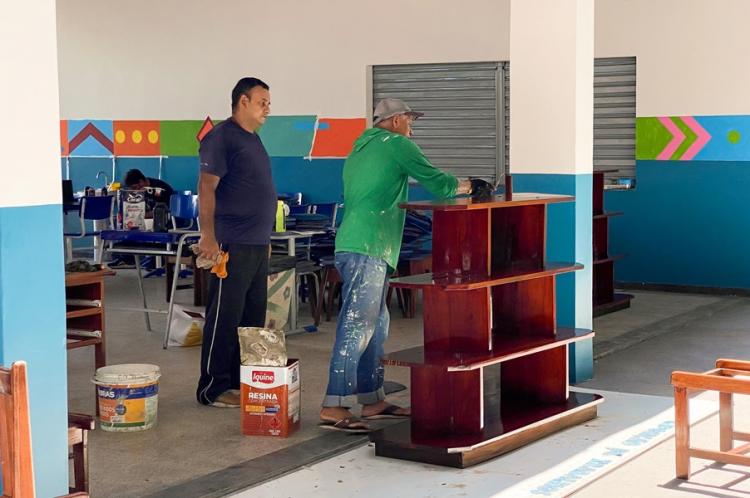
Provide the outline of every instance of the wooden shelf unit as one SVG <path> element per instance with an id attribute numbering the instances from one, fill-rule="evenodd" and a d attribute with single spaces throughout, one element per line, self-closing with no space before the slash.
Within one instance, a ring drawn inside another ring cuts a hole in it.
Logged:
<path id="1" fill-rule="evenodd" d="M 68 350 L 94 345 L 95 369 L 106 365 L 106 350 L 104 304 L 104 277 L 115 273 L 110 270 L 102 270 L 95 272 L 66 273 L 65 277 L 66 293 L 66 300 L 81 300 L 98 301 L 100 306 L 90 306 L 75 304 L 66 304 L 66 324 L 67 328 L 66 339 L 66 346 Z M 86 335 L 76 334 L 74 330 L 93 331 L 101 331 L 101 337 L 90 337 Z"/>
<path id="2" fill-rule="evenodd" d="M 463 199 L 402 204 L 401 208 L 433 210 L 433 273 L 393 279 L 390 285 L 424 291 L 424 346 L 385 355 L 383 363 L 410 367 L 412 419 L 370 434 L 378 455 L 458 467 L 470 466 L 526 444 L 548 434 L 595 417 L 602 396 L 569 392 L 568 378 L 568 344 L 594 337 L 592 330 L 556 328 L 555 309 L 555 276 L 583 268 L 580 264 L 569 262 L 549 262 L 545 260 L 547 204 L 574 200 L 568 196 L 522 193 L 485 202 Z"/>
<path id="3" fill-rule="evenodd" d="M 625 214 L 620 211 L 604 212 L 604 173 L 613 172 L 617 170 L 607 170 L 593 172 L 593 227 L 593 257 L 592 280 L 593 294 L 592 298 L 593 306 L 593 317 L 599 316 L 629 307 L 633 296 L 628 294 L 614 293 L 614 262 L 623 258 L 625 255 L 609 255 L 608 243 L 609 225 L 609 218 Z"/>

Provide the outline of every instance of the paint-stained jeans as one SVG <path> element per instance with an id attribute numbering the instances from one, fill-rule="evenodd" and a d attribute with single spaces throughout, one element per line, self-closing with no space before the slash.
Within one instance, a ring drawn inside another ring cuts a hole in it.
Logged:
<path id="1" fill-rule="evenodd" d="M 380 359 L 383 354 L 383 346 L 387 337 L 390 319 L 386 301 L 386 295 L 388 287 L 388 265 L 384 260 L 355 253 L 342 252 L 335 254 L 335 265 L 343 281 L 342 296 L 342 308 L 338 318 L 336 337 L 331 359 L 329 374 L 329 382 L 323 403 L 323 407 L 351 406 L 351 400 L 346 398 L 356 393 L 358 402 L 362 404 L 373 404 L 386 398 L 383 388 L 384 372 Z"/>

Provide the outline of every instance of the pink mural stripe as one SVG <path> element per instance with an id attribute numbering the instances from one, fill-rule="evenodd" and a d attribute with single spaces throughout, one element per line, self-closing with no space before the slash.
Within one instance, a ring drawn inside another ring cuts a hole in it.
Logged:
<path id="1" fill-rule="evenodd" d="M 669 160 L 673 154 L 684 140 L 685 136 L 684 134 L 669 117 L 658 117 L 658 119 L 661 123 L 673 136 L 672 140 L 669 143 L 659 154 L 656 159 L 659 160 Z"/>
<path id="2" fill-rule="evenodd" d="M 686 125 L 697 135 L 697 138 L 684 153 L 680 159 L 683 160 L 692 160 L 698 152 L 702 149 L 711 138 L 711 136 L 697 121 L 693 116 L 683 116 L 681 118 Z"/>

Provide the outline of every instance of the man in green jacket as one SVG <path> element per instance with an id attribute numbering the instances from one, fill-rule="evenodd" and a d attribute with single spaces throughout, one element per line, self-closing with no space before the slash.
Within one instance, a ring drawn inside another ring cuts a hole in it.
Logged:
<path id="1" fill-rule="evenodd" d="M 353 150 L 345 162 L 343 174 L 345 214 L 336 238 L 335 264 L 343 280 L 342 303 L 329 371 L 329 382 L 320 414 L 323 427 L 352 432 L 366 432 L 370 429 L 364 419 L 409 417 L 410 410 L 386 402 L 383 387 L 384 369 L 380 361 L 389 326 L 389 315 L 385 299 L 388 287 L 388 278 L 397 266 L 405 219 L 405 211 L 397 206 L 407 201 L 409 176 L 414 178 L 436 197 L 444 198 L 471 191 L 471 181 L 463 181 L 434 167 L 410 138 L 412 122 L 424 114 L 412 111 L 402 100 L 388 98 L 379 102 L 375 109 L 373 127 L 367 130 L 355 141 Z M 348 398 L 357 393 L 357 400 L 362 406 L 362 421 L 353 416 Z"/>

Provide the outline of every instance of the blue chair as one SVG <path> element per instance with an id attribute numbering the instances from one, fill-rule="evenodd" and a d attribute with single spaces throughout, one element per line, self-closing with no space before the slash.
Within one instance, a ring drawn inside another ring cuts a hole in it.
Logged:
<path id="1" fill-rule="evenodd" d="M 288 192 L 284 193 L 279 193 L 277 198 L 285 202 L 290 206 L 296 206 L 302 204 L 302 192 Z"/>
<path id="2" fill-rule="evenodd" d="M 335 229 L 336 227 L 339 204 L 337 203 L 325 203 L 313 205 L 312 212 L 316 214 L 322 215 L 327 217 L 331 220 L 330 225 L 325 228 L 331 229 Z"/>
<path id="3" fill-rule="evenodd" d="M 178 194 L 173 194 L 170 198 L 169 208 L 172 221 L 172 225 L 175 230 L 183 230 L 192 231 L 199 230 L 199 209 L 197 195 L 190 193 L 180 193 Z M 186 221 L 190 221 L 188 225 L 182 226 Z"/>
<path id="4" fill-rule="evenodd" d="M 294 205 L 290 205 L 289 208 L 290 212 L 290 216 L 298 215 L 303 214 L 310 214 L 312 207 L 310 204 L 298 204 Z"/>
<path id="5" fill-rule="evenodd" d="M 76 232 L 64 232 L 66 251 L 66 261 L 70 261 L 73 256 L 73 239 L 80 239 L 86 237 L 94 237 L 94 247 L 99 248 L 99 237 L 102 230 L 113 228 L 113 216 L 114 196 L 83 196 L 81 200 L 79 215 L 80 223 L 80 229 Z M 100 261 L 101 255 L 95 253 L 94 258 L 96 262 Z M 88 230 L 88 221 L 93 224 L 92 230 Z"/>

